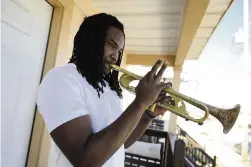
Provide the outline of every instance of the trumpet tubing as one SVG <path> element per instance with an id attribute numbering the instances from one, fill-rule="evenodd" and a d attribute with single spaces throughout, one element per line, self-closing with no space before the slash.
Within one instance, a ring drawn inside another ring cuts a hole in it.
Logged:
<path id="1" fill-rule="evenodd" d="M 186 119 L 197 123 L 200 125 L 204 124 L 203 123 L 208 117 L 210 115 L 214 116 L 222 124 L 223 128 L 223 133 L 227 134 L 232 128 L 234 125 L 238 117 L 240 110 L 240 106 L 238 103 L 234 108 L 228 109 L 223 109 L 212 106 L 190 97 L 182 94 L 176 91 L 171 88 L 162 89 L 167 93 L 174 99 L 175 103 L 175 105 L 167 104 L 162 104 L 158 103 L 153 105 L 148 108 L 153 112 L 156 105 L 165 109 L 166 110 Z M 132 81 L 136 80 L 140 80 L 143 78 L 142 77 L 138 75 L 128 71 L 120 67 L 115 65 L 111 65 L 112 69 L 117 71 L 123 73 L 120 78 L 119 81 L 121 86 L 128 91 L 134 94 L 135 94 L 135 87 L 133 87 L 129 85 Z M 205 113 L 203 117 L 197 119 L 192 117 L 188 115 L 184 101 L 185 101 L 204 111 Z"/>

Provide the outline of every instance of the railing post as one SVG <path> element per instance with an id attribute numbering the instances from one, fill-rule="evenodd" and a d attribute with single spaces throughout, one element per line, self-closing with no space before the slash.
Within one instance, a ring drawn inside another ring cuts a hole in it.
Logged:
<path id="1" fill-rule="evenodd" d="M 216 156 L 214 156 L 213 163 L 213 167 L 216 167 Z"/>

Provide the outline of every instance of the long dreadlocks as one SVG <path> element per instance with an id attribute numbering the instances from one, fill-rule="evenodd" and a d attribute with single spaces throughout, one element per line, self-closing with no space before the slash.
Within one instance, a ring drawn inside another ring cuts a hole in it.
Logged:
<path id="1" fill-rule="evenodd" d="M 87 82 L 94 87 L 97 91 L 100 98 L 100 92 L 104 93 L 103 92 L 103 87 L 106 86 L 104 79 L 108 82 L 111 89 L 115 91 L 120 98 L 122 98 L 122 90 L 118 82 L 118 72 L 114 71 L 104 76 L 104 65 L 103 61 L 105 41 L 108 29 L 111 26 L 115 27 L 122 31 L 125 37 L 124 31 L 124 27 L 122 23 L 118 21 L 116 17 L 103 13 L 99 14 L 93 15 L 85 18 L 80 27 L 74 38 L 74 45 L 72 57 L 70 59 L 69 63 L 74 63 L 76 66 L 78 71 L 82 76 L 86 78 Z M 118 59 L 117 65 L 120 65 L 123 53 Z"/>

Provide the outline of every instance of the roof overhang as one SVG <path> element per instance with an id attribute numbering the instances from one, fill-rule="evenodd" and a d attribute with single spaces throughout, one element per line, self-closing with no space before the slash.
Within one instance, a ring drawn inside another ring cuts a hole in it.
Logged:
<path id="1" fill-rule="evenodd" d="M 180 37 L 178 48 L 175 60 L 175 66 L 182 66 L 186 59 L 191 60 L 198 59 L 206 44 L 209 39 L 218 25 L 223 16 L 230 6 L 234 0 L 187 0 L 186 7 L 185 6 L 184 17 Z"/>
<path id="2" fill-rule="evenodd" d="M 152 66 L 156 60 L 160 58 L 169 62 L 169 66 L 182 66 L 185 60 L 194 60 L 198 59 L 207 42 L 210 38 L 215 29 L 233 1 L 234 0 L 161 0 L 157 1 L 147 0 L 141 0 L 137 1 L 131 0 L 120 1 L 112 0 L 93 0 L 91 7 L 97 11 L 109 13 L 117 17 L 125 26 L 126 40 L 126 45 L 125 50 L 127 57 L 125 62 L 128 64 Z M 79 0 L 73 0 L 77 3 L 83 2 Z"/>

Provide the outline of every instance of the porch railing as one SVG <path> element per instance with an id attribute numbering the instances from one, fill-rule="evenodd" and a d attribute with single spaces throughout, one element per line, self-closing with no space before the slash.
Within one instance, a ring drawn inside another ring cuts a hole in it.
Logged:
<path id="1" fill-rule="evenodd" d="M 186 145 L 185 148 L 185 158 L 188 162 L 189 160 L 190 165 L 197 167 L 206 167 L 204 166 L 212 167 L 216 167 L 216 156 L 212 157 L 206 153 L 201 145 L 183 130 L 182 129 L 181 127 L 177 126 L 178 134 L 178 138 L 183 139 Z"/>
<path id="2" fill-rule="evenodd" d="M 179 138 L 182 138 L 185 142 L 187 147 L 199 148 L 203 150 L 204 150 L 202 146 L 185 131 L 179 126 L 177 124 L 177 131 L 178 131 L 177 133 Z"/>
<path id="3" fill-rule="evenodd" d="M 185 145 L 184 156 L 185 154 L 185 160 L 184 164 L 185 166 L 194 167 L 216 167 L 216 156 L 212 157 L 206 153 L 202 146 L 185 131 L 181 128 L 182 127 L 177 126 L 177 139 L 181 139 L 184 141 Z M 163 131 L 164 129 L 164 122 L 163 120 L 155 119 L 150 123 L 148 128 L 150 129 L 154 129 L 159 131 Z M 155 142 L 156 137 L 150 137 L 151 142 Z"/>
<path id="4" fill-rule="evenodd" d="M 215 158 L 212 158 L 203 150 L 199 148 L 187 147 L 185 149 L 185 158 L 186 158 L 194 165 L 192 166 L 199 167 L 207 167 L 205 166 L 212 167 L 216 167 L 216 156 L 213 157 Z"/>

